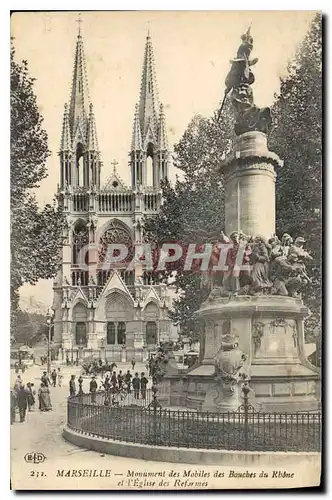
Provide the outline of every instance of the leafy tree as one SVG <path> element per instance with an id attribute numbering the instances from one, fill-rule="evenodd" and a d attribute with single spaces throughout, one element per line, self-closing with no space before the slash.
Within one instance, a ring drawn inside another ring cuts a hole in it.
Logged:
<path id="1" fill-rule="evenodd" d="M 12 43 L 11 50 L 11 180 L 10 187 L 11 199 L 11 330 L 14 335 L 17 324 L 19 289 L 24 283 L 34 284 L 40 279 L 45 279 L 54 277 L 58 269 L 60 254 L 59 250 L 64 220 L 61 208 L 57 208 L 47 205 L 40 210 L 32 191 L 39 187 L 39 182 L 47 176 L 46 161 L 49 155 L 46 132 L 42 127 L 43 118 L 40 114 L 34 92 L 34 79 L 29 76 L 27 61 L 15 62 L 15 50 Z"/>
<path id="2" fill-rule="evenodd" d="M 320 326 L 321 306 L 321 290 L 320 269 L 322 238 L 322 223 L 321 219 L 322 197 L 322 25 L 321 14 L 316 14 L 312 22 L 310 28 L 299 48 L 294 60 L 289 64 L 287 79 L 281 80 L 280 92 L 273 107 L 274 126 L 269 141 L 270 149 L 277 152 L 284 161 L 284 166 L 278 173 L 276 188 L 277 220 L 277 234 L 289 233 L 293 236 L 304 236 L 307 241 L 307 248 L 311 251 L 316 269 L 312 274 L 312 282 L 307 288 L 303 297 L 304 301 L 310 308 L 312 313 L 306 322 L 306 327 L 308 335 Z"/>

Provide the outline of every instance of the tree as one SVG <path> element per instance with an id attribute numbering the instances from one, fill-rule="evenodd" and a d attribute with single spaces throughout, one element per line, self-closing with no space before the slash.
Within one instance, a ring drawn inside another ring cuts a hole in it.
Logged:
<path id="1" fill-rule="evenodd" d="M 313 279 L 305 291 L 303 299 L 313 312 L 306 322 L 307 334 L 314 331 L 320 325 L 321 307 L 321 290 L 320 269 L 322 238 L 322 222 L 321 218 L 322 198 L 322 25 L 321 14 L 316 14 L 308 32 L 300 46 L 294 59 L 289 65 L 287 78 L 281 81 L 280 92 L 272 109 L 274 124 L 269 141 L 270 149 L 277 152 L 284 161 L 284 166 L 278 173 L 276 185 L 277 229 L 278 234 L 288 233 L 294 236 L 305 236 L 308 248 L 311 252 L 314 259 L 315 272 L 311 272 Z"/>
<path id="2" fill-rule="evenodd" d="M 33 192 L 39 185 L 41 180 L 47 176 L 46 161 L 50 153 L 47 144 L 47 135 L 42 126 L 43 119 L 39 112 L 36 97 L 34 93 L 34 79 L 29 76 L 27 61 L 15 62 L 15 51 L 12 43 L 11 50 L 11 180 L 10 186 L 11 198 L 11 329 L 14 336 L 17 323 L 19 288 L 25 283 L 35 284 L 41 278 L 47 279 L 55 276 L 59 265 L 61 240 L 64 221 L 61 207 L 57 208 L 47 205 L 42 209 L 39 208 Z"/>
<path id="3" fill-rule="evenodd" d="M 309 31 L 301 45 L 294 60 L 289 66 L 289 74 L 281 83 L 280 92 L 272 109 L 274 125 L 269 138 L 269 147 L 284 159 L 285 165 L 278 173 L 276 192 L 277 214 L 277 234 L 289 233 L 295 237 L 305 235 L 308 241 L 308 246 L 316 262 L 320 263 L 321 233 L 321 37 L 321 18 L 318 14 L 314 19 Z M 156 242 L 160 247 L 164 242 L 177 241 L 185 244 L 189 242 L 203 243 L 210 240 L 213 235 L 219 234 L 224 225 L 223 206 L 224 202 L 223 179 L 216 169 L 221 162 L 225 151 L 231 148 L 233 136 L 233 117 L 228 104 L 222 115 L 222 120 L 219 128 L 214 118 L 194 117 L 180 141 L 175 147 L 175 164 L 184 174 L 183 179 L 176 182 L 173 188 L 168 182 L 163 185 L 164 204 L 158 215 L 145 221 L 145 229 L 148 239 Z M 193 272 L 183 272 L 183 260 L 168 268 L 168 272 L 176 271 L 175 283 L 179 296 L 174 302 L 174 309 L 170 315 L 174 322 L 180 324 L 182 333 L 197 336 L 197 322 L 193 315 L 207 295 L 208 291 L 199 276 Z M 307 327 L 313 330 L 320 320 L 320 280 L 317 270 L 313 280 L 306 290 L 304 300 L 313 313 L 307 321 Z M 165 273 L 162 279 L 167 279 L 170 275 Z"/>
<path id="4" fill-rule="evenodd" d="M 194 313 L 209 293 L 209 289 L 202 279 L 196 268 L 184 272 L 183 266 L 186 255 L 186 251 L 190 243 L 196 243 L 198 252 L 201 245 L 217 238 L 224 226 L 224 202 L 223 177 L 218 168 L 224 158 L 225 152 L 231 149 L 233 134 L 233 117 L 228 104 L 218 125 L 215 117 L 209 118 L 195 116 L 189 124 L 187 129 L 179 142 L 174 148 L 175 153 L 174 160 L 174 165 L 183 172 L 183 179 L 178 178 L 173 186 L 167 181 L 162 184 L 163 204 L 159 213 L 151 218 L 146 217 L 144 223 L 144 230 L 147 240 L 155 242 L 160 249 L 164 243 L 179 243 L 183 250 L 182 258 L 176 262 L 168 265 L 161 279 L 168 281 L 170 276 L 176 271 L 174 283 L 179 294 L 173 305 L 170 316 L 174 323 L 180 325 L 182 334 L 190 337 L 194 342 L 198 338 L 198 323 Z"/>

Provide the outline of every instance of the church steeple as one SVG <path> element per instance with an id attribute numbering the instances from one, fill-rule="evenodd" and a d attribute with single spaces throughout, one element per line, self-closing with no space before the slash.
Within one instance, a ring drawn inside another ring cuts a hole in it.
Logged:
<path id="1" fill-rule="evenodd" d="M 82 132 L 86 132 L 88 111 L 88 105 L 90 101 L 89 95 L 87 74 L 84 49 L 80 26 L 77 38 L 73 74 L 71 94 L 69 113 L 72 137 L 76 135 L 78 125 L 83 128 Z"/>
<path id="2" fill-rule="evenodd" d="M 164 112 L 160 112 L 157 85 L 153 49 L 150 35 L 149 33 L 146 39 L 142 71 L 139 102 L 136 106 L 135 110 L 132 141 L 130 154 L 131 158 L 132 184 L 134 188 L 139 184 L 143 185 L 147 185 L 147 162 L 152 162 L 152 171 L 153 187 L 159 188 L 161 179 L 167 177 L 168 171 L 165 166 L 161 167 L 161 163 L 168 165 L 169 150 L 168 145 Z M 165 152 L 160 155 L 160 151 Z"/>
<path id="3" fill-rule="evenodd" d="M 61 161 L 61 187 L 65 184 L 73 186 L 79 186 L 88 188 L 92 185 L 100 187 L 100 172 L 101 164 L 93 108 L 89 98 L 88 82 L 83 41 L 80 24 L 82 22 L 79 18 L 79 27 L 76 45 L 71 93 L 69 108 L 65 105 L 61 143 L 59 153 Z"/>
<path id="4" fill-rule="evenodd" d="M 139 116 L 142 136 L 144 141 L 146 140 L 146 136 L 150 128 L 153 135 L 156 135 L 158 106 L 158 93 L 155 72 L 155 67 L 152 43 L 150 35 L 148 34 L 146 41 L 143 64 L 141 80 L 141 84 L 139 104 Z"/>

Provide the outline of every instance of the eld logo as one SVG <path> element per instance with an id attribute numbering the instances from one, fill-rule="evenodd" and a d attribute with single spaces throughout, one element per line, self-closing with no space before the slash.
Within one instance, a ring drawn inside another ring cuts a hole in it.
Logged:
<path id="1" fill-rule="evenodd" d="M 43 454 L 44 453 L 39 453 L 33 452 L 31 453 L 27 453 L 24 457 L 25 461 L 28 463 L 38 464 L 44 462 L 46 458 Z"/>

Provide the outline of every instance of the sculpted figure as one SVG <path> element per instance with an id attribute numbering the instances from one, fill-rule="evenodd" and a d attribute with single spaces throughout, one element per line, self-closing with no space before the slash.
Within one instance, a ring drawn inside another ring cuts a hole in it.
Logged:
<path id="1" fill-rule="evenodd" d="M 288 254 L 290 247 L 293 243 L 293 239 L 292 238 L 288 233 L 284 233 L 282 237 L 281 243 L 282 251 L 283 249 L 283 254 L 286 258 L 288 255 Z"/>
<path id="2" fill-rule="evenodd" d="M 305 239 L 302 237 L 297 237 L 294 242 L 294 244 L 290 246 L 289 251 L 289 255 L 293 254 L 298 257 L 298 262 L 304 263 L 307 260 L 312 260 L 312 256 L 304 249 Z"/>
<path id="3" fill-rule="evenodd" d="M 255 238 L 252 246 L 251 261 L 252 266 L 253 266 L 251 274 L 250 281 L 251 293 L 256 294 L 265 293 L 271 289 L 272 284 L 269 278 L 269 259 L 268 248 L 264 237 L 258 235 Z"/>
<path id="4" fill-rule="evenodd" d="M 258 58 L 250 59 L 250 55 L 253 48 L 253 38 L 250 33 L 250 27 L 247 32 L 241 36 L 241 44 L 237 52 L 237 57 L 231 60 L 231 69 L 226 78 L 225 85 L 226 86 L 223 101 L 218 116 L 219 121 L 222 109 L 228 94 L 231 94 L 232 103 L 236 114 L 235 135 L 240 135 L 246 132 L 255 130 L 267 133 L 271 123 L 271 116 L 269 108 L 259 108 L 254 104 L 253 93 L 251 86 L 255 80 L 251 67 L 257 63 Z"/>

